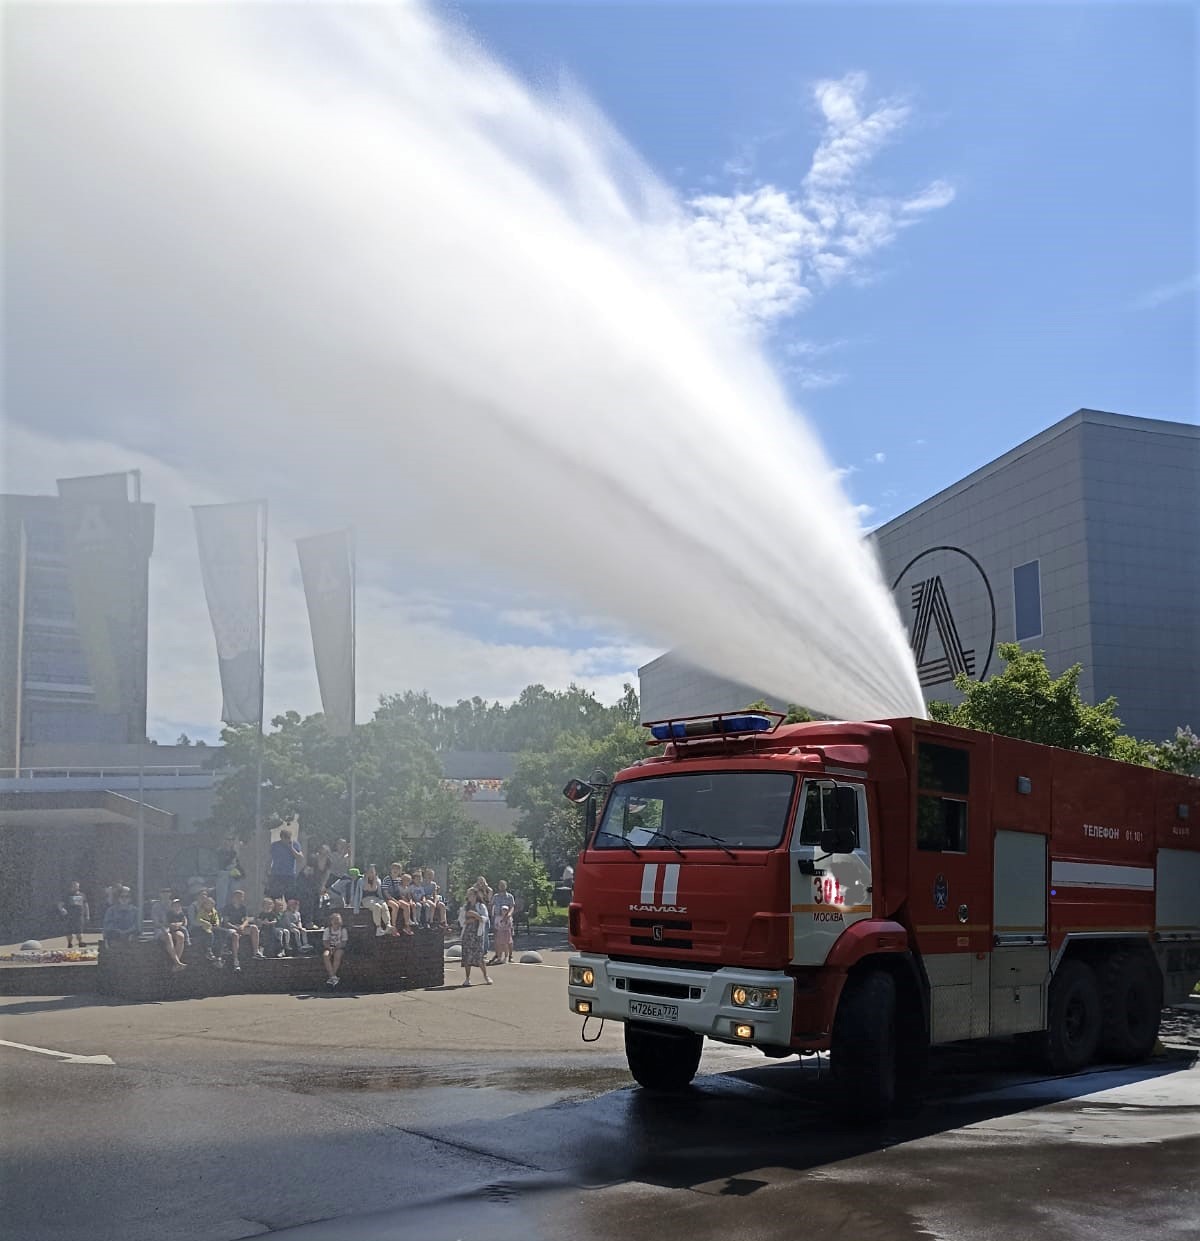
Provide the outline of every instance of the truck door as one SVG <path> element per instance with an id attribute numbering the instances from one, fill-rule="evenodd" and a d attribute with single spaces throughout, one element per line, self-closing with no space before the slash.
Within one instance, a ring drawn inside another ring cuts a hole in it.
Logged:
<path id="1" fill-rule="evenodd" d="M 833 819 L 827 805 L 823 815 L 822 798 L 828 802 L 831 792 L 816 781 L 807 780 L 802 791 L 791 847 L 791 908 L 793 924 L 793 961 L 796 965 L 817 966 L 824 964 L 832 947 L 849 924 L 872 915 L 871 845 L 865 785 L 855 785 L 857 800 L 856 846 L 852 852 L 825 856 L 818 845 L 822 823 Z"/>
<path id="2" fill-rule="evenodd" d="M 917 733 L 914 742 L 917 751 L 908 899 L 910 914 L 931 989 L 931 1038 L 938 1043 L 988 1035 L 990 1023 L 990 958 L 992 943 L 991 836 L 986 793 L 990 776 L 986 750 L 971 743 L 940 737 L 934 742 Z"/>

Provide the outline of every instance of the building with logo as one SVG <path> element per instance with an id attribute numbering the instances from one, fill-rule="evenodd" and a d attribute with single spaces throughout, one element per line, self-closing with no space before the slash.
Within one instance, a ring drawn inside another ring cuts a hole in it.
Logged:
<path id="1" fill-rule="evenodd" d="M 958 699 L 952 680 L 959 671 L 981 679 L 998 670 L 994 648 L 1003 641 L 1043 650 L 1055 676 L 1076 661 L 1083 665 L 1080 691 L 1089 702 L 1115 695 L 1125 730 L 1140 737 L 1162 740 L 1182 724 L 1200 725 L 1200 426 L 1081 409 L 874 531 L 884 572 L 909 635 L 926 699 Z M 772 692 L 729 682 L 691 667 L 669 652 L 640 669 L 643 719 L 725 710 L 761 698 L 778 703 Z"/>

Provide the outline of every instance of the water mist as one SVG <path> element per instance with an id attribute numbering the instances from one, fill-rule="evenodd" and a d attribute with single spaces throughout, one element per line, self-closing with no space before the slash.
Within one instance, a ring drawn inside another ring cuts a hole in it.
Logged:
<path id="1" fill-rule="evenodd" d="M 505 565 L 513 577 L 621 622 L 728 677 L 847 718 L 923 712 L 922 696 L 901 622 L 857 521 L 814 434 L 793 409 L 752 337 L 732 323 L 689 267 L 680 206 L 586 102 L 562 91 L 549 101 L 522 85 L 464 37 L 419 8 L 47 6 L 10 20 L 7 85 L 9 300 L 10 415 L 31 422 L 71 407 L 113 437 L 182 465 L 233 498 L 270 493 L 274 511 L 310 530 L 325 522 L 357 525 L 365 556 L 385 557 L 389 547 L 425 547 Z"/>

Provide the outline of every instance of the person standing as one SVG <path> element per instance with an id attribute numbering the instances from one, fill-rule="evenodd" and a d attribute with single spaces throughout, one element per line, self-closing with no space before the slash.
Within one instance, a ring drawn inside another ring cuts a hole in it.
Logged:
<path id="1" fill-rule="evenodd" d="M 68 891 L 60 908 L 66 916 L 66 948 L 71 949 L 73 937 L 78 948 L 84 948 L 83 934 L 91 915 L 87 899 L 83 893 L 79 881 L 75 880 L 70 882 Z"/>
<path id="2" fill-rule="evenodd" d="M 231 834 L 225 837 L 222 847 L 217 852 L 218 873 L 215 888 L 215 902 L 218 909 L 223 910 L 229 901 L 233 883 L 243 878 L 244 874 L 239 854 L 239 850 L 243 843 Z"/>
<path id="3" fill-rule="evenodd" d="M 485 983 L 490 986 L 492 981 L 488 975 L 485 960 L 485 948 L 488 919 L 487 908 L 475 888 L 468 890 L 463 910 L 463 930 L 461 944 L 463 966 L 465 973 L 464 987 L 471 986 L 471 972 L 474 967 L 480 968 Z"/>
<path id="4" fill-rule="evenodd" d="M 310 854 L 296 882 L 296 894 L 303 923 L 306 928 L 315 926 L 323 892 L 323 881 L 318 872 L 316 855 Z"/>
<path id="5" fill-rule="evenodd" d="M 273 899 L 282 897 L 285 901 L 295 895 L 295 879 L 304 862 L 303 850 L 299 843 L 293 839 L 291 829 L 282 826 L 279 831 L 277 840 L 270 845 L 270 864 L 267 887 L 265 894 Z"/>
<path id="6" fill-rule="evenodd" d="M 508 892 L 506 880 L 500 880 L 492 899 L 490 911 L 494 936 L 493 956 L 490 964 L 499 964 L 511 959 L 513 943 L 513 920 L 516 904 L 515 896 Z"/>

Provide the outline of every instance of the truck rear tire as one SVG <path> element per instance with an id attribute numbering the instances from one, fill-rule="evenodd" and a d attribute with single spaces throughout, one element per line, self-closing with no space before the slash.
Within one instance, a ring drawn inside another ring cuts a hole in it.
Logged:
<path id="1" fill-rule="evenodd" d="M 1103 1010 L 1100 1052 L 1103 1058 L 1124 1062 L 1138 1062 L 1149 1057 L 1157 1042 L 1162 1006 L 1161 984 L 1155 963 L 1148 953 L 1135 950 L 1122 950 L 1113 954 L 1105 964 L 1102 973 L 1102 1004 Z"/>
<path id="2" fill-rule="evenodd" d="M 897 1049 L 896 988 L 893 976 L 881 970 L 872 969 L 850 977 L 843 988 L 833 1027 L 831 1043 L 831 1069 L 838 1095 L 850 1119 L 860 1123 L 882 1120 L 893 1112 L 897 1099 Z"/>
<path id="3" fill-rule="evenodd" d="M 1056 1074 L 1066 1074 L 1078 1071 L 1095 1058 L 1101 1032 L 1101 1010 L 1099 989 L 1093 969 L 1082 960 L 1067 960 L 1059 967 L 1050 985 L 1047 1029 L 1042 1049 L 1042 1058 L 1049 1071 Z"/>
<path id="4" fill-rule="evenodd" d="M 675 1031 L 633 1023 L 625 1023 L 625 1049 L 630 1072 L 639 1085 L 648 1090 L 659 1093 L 678 1093 L 686 1089 L 695 1076 L 702 1053 L 703 1039 L 701 1035 L 688 1031 Z"/>

